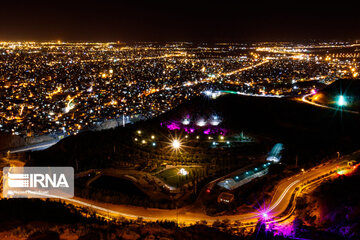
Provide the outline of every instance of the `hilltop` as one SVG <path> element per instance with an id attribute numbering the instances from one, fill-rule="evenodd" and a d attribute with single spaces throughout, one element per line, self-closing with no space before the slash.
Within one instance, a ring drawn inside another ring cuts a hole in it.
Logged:
<path id="1" fill-rule="evenodd" d="M 119 166 L 126 166 L 145 163 L 154 151 L 140 148 L 132 142 L 134 132 L 140 129 L 161 135 L 167 136 L 172 133 L 165 128 L 161 127 L 161 123 L 174 119 L 179 119 L 186 114 L 202 115 L 214 112 L 223 118 L 223 126 L 232 131 L 242 131 L 257 136 L 260 141 L 272 143 L 283 141 L 292 160 L 298 155 L 308 162 L 319 161 L 326 155 L 334 155 L 338 151 L 349 152 L 359 147 L 358 133 L 360 133 L 359 116 L 323 109 L 293 101 L 285 98 L 272 98 L 250 97 L 235 95 L 226 95 L 214 100 L 202 97 L 189 101 L 154 119 L 114 129 L 97 132 L 85 132 L 66 138 L 51 148 L 44 151 L 31 153 L 31 160 L 28 164 L 53 165 L 71 165 L 80 170 L 85 170 L 89 168 L 101 168 Z"/>

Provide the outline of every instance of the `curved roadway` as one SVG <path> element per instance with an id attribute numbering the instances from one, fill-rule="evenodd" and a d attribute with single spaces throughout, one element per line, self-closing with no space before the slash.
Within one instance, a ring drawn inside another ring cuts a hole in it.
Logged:
<path id="1" fill-rule="evenodd" d="M 266 217 L 266 219 L 274 219 L 284 213 L 293 200 L 292 195 L 298 187 L 304 187 L 309 184 L 309 181 L 316 179 L 330 173 L 335 174 L 338 168 L 346 167 L 348 160 L 343 160 L 337 161 L 330 161 L 303 172 L 281 181 L 278 185 L 270 203 L 268 207 L 262 207 L 261 211 L 255 210 L 252 212 L 242 214 L 217 216 L 215 217 L 209 216 L 200 211 L 189 206 L 178 209 L 171 210 L 147 208 L 125 205 L 121 205 L 102 203 L 76 197 L 72 199 L 68 198 L 59 197 L 51 195 L 44 195 L 47 197 L 51 197 L 58 198 L 67 203 L 72 204 L 78 207 L 87 208 L 91 209 L 103 217 L 111 219 L 119 217 L 124 217 L 130 219 L 134 219 L 141 218 L 148 221 L 167 220 L 176 221 L 187 225 L 205 220 L 209 223 L 219 220 L 227 219 L 231 221 L 239 221 L 246 224 L 255 223 L 261 218 Z"/>

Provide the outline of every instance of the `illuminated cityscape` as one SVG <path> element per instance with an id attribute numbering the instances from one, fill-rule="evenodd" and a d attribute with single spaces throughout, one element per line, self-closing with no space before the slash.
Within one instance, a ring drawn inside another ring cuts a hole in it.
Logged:
<path id="1" fill-rule="evenodd" d="M 102 0 L 54 1 L 44 2 L 36 1 L 8 1 L 1 4 L 0 29 L 0 240 L 180 240 L 184 239 L 229 240 L 356 240 L 360 239 L 360 193 L 358 189 L 360 182 L 360 37 L 358 29 L 360 18 L 356 7 L 349 4 L 331 4 L 301 3 L 286 5 L 273 2 L 249 2 L 229 1 L 221 2 L 183 1 L 174 3 Z"/>
<path id="2" fill-rule="evenodd" d="M 68 135 L 75 134 L 84 129 L 95 129 L 106 121 L 113 120 L 108 126 L 122 125 L 124 117 L 126 122 L 152 118 L 172 109 L 184 101 L 195 97 L 208 90 L 232 90 L 247 94 L 283 96 L 294 96 L 306 93 L 320 84 L 328 84 L 338 78 L 357 77 L 360 57 L 358 53 L 323 53 L 335 48 L 347 52 L 355 49 L 360 45 L 352 43 L 323 43 L 306 46 L 289 44 L 283 47 L 273 46 L 269 43 L 255 44 L 220 44 L 210 47 L 205 44 L 195 45 L 188 43 L 164 44 L 143 44 L 129 45 L 118 43 L 7 42 L 3 42 L 0 46 L 1 82 L 0 86 L 1 98 L 0 112 L 1 116 L 0 125 L 2 131 L 23 136 L 37 136 L 45 134 Z"/>

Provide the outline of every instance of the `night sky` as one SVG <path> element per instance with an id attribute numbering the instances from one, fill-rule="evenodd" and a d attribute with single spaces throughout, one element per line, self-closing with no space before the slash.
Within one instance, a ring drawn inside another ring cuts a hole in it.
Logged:
<path id="1" fill-rule="evenodd" d="M 215 2 L 205 1 L 168 1 L 164 3 L 153 1 L 121 1 L 109 0 L 95 1 L 91 0 L 85 1 L 69 0 L 59 1 L 14 1 L 0 2 L 0 40 L 38 40 L 89 41 L 293 41 L 316 40 L 347 40 L 360 39 L 360 16 L 355 5 L 348 4 L 343 1 L 338 3 L 332 3 L 328 0 L 328 5 L 312 4 L 316 2 L 290 1 L 286 4 L 275 3 L 269 1 L 265 4 L 259 1 L 219 1 Z"/>

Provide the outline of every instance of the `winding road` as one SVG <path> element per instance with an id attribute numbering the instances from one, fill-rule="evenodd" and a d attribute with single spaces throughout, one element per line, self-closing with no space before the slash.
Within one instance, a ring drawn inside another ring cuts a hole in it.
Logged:
<path id="1" fill-rule="evenodd" d="M 200 210 L 193 206 L 189 206 L 177 209 L 170 210 L 138 207 L 134 206 L 103 203 L 93 201 L 77 197 L 73 198 L 67 198 L 50 195 L 43 195 L 44 197 L 55 198 L 59 199 L 68 204 L 71 204 L 77 207 L 90 209 L 97 214 L 108 219 L 115 219 L 121 217 L 134 220 L 140 218 L 146 221 L 166 220 L 175 221 L 187 225 L 196 223 L 204 220 L 210 224 L 218 220 L 223 220 L 238 221 L 244 224 L 255 224 L 259 219 L 264 218 L 275 221 L 285 214 L 288 207 L 292 205 L 294 199 L 292 196 L 297 189 L 301 189 L 311 184 L 311 181 L 320 180 L 326 176 L 335 175 L 338 168 L 348 167 L 348 161 L 353 160 L 349 157 L 345 157 L 340 160 L 333 160 L 297 174 L 289 178 L 282 180 L 278 185 L 270 203 L 268 206 L 262 206 L 260 211 L 256 209 L 252 212 L 240 214 L 216 216 L 216 217 L 206 215 Z"/>

